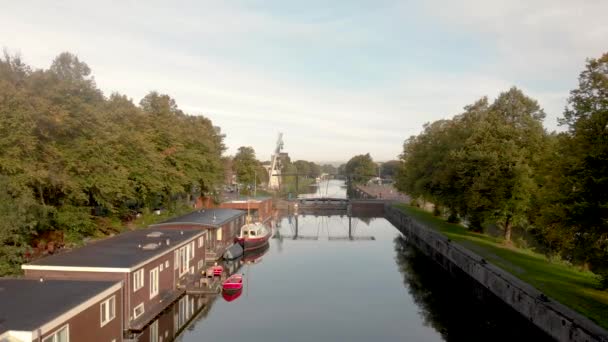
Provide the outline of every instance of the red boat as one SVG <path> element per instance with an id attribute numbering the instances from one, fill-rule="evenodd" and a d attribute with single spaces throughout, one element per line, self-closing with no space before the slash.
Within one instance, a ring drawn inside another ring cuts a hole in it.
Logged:
<path id="1" fill-rule="evenodd" d="M 236 299 L 241 296 L 242 292 L 242 289 L 238 290 L 230 291 L 222 291 L 222 297 L 228 302 L 234 301 Z"/>
<path id="2" fill-rule="evenodd" d="M 216 265 L 212 267 L 214 277 L 215 276 L 221 276 L 221 275 L 223 271 L 223 267 L 219 265 Z"/>
<path id="3" fill-rule="evenodd" d="M 243 284 L 243 276 L 240 274 L 234 274 L 228 278 L 223 282 L 222 287 L 223 291 L 232 292 L 242 290 Z"/>
<path id="4" fill-rule="evenodd" d="M 245 252 L 247 251 L 256 249 L 265 246 L 272 234 L 272 230 L 263 224 L 258 222 L 259 223 L 248 223 L 241 227 L 240 235 L 235 240 L 242 245 Z"/>

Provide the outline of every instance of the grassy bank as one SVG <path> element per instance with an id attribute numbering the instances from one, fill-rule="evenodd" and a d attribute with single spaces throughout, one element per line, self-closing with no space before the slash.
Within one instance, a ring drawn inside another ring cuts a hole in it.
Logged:
<path id="1" fill-rule="evenodd" d="M 532 250 L 517 248 L 505 245 L 503 239 L 471 232 L 461 225 L 449 223 L 442 219 L 434 216 L 429 212 L 403 204 L 397 204 L 396 207 L 419 222 L 424 224 L 428 227 L 439 231 L 452 240 L 473 251 L 495 265 L 507 271 L 535 287 L 550 297 L 586 316 L 604 328 L 608 329 L 608 291 L 598 290 L 598 277 L 592 273 L 564 263 L 550 261 L 545 255 L 537 253 Z"/>

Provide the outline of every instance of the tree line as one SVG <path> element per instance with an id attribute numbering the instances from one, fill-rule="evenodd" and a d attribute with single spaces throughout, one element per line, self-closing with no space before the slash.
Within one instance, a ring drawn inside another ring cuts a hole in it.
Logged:
<path id="1" fill-rule="evenodd" d="M 162 208 L 170 209 L 198 195 L 212 193 L 223 180 L 222 153 L 225 149 L 221 132 L 207 117 L 189 115 L 181 110 L 170 96 L 154 92 L 147 94 L 137 105 L 124 95 L 117 93 L 106 96 L 97 87 L 89 66 L 74 55 L 66 52 L 56 57 L 48 69 L 35 69 L 25 64 L 19 56 L 11 56 L 6 51 L 0 59 L 0 218 L 0 275 L 14 273 L 29 252 L 30 246 L 51 232 L 61 232 L 60 240 L 78 241 L 84 237 L 102 234 L 111 221 L 130 219 L 139 212 Z"/>
<path id="2" fill-rule="evenodd" d="M 434 203 L 438 214 L 444 212 L 451 222 L 464 221 L 469 229 L 481 231 L 490 224 L 503 229 L 505 242 L 510 243 L 513 227 L 529 230 L 549 254 L 588 267 L 602 278 L 602 287 L 608 287 L 608 53 L 600 58 L 589 60 L 580 75 L 578 88 L 571 91 L 565 111 L 559 121 L 568 130 L 559 133 L 546 131 L 542 124 L 545 114 L 539 103 L 515 87 L 503 92 L 492 102 L 484 97 L 464 108 L 464 112 L 449 119 L 436 121 L 425 125 L 422 133 L 405 140 L 401 157 L 401 166 L 396 177 L 398 190 Z"/>

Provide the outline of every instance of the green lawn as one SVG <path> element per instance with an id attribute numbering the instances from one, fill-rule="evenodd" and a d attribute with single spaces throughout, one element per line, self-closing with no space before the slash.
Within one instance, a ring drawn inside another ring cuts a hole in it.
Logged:
<path id="1" fill-rule="evenodd" d="M 597 290 L 598 278 L 592 273 L 573 266 L 549 261 L 546 256 L 527 249 L 521 249 L 505 245 L 503 239 L 471 232 L 461 225 L 449 223 L 442 219 L 434 216 L 429 212 L 403 204 L 397 204 L 396 207 L 417 221 L 424 224 L 428 227 L 439 231 L 453 241 L 473 251 L 495 265 L 507 271 L 535 287 L 550 297 L 586 316 L 604 328 L 608 328 L 608 291 Z"/>

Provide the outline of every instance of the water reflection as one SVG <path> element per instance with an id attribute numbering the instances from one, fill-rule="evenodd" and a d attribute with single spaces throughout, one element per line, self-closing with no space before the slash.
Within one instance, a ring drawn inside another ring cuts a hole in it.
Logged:
<path id="1" fill-rule="evenodd" d="M 193 295 L 189 294 L 184 295 L 170 307 L 158 316 L 156 320 L 146 327 L 134 340 L 138 342 L 167 342 L 174 341 L 181 332 L 186 329 L 192 331 L 196 329 L 197 323 L 205 319 L 215 302 L 219 299 L 221 294 L 222 300 L 228 302 L 232 302 L 239 298 L 243 292 L 243 288 L 236 291 L 220 291 L 219 284 L 228 277 L 242 270 L 247 268 L 249 264 L 262 262 L 262 257 L 269 251 L 269 243 L 259 248 L 251 251 L 247 251 L 243 256 L 234 260 L 226 261 L 222 262 L 223 274 L 219 277 L 214 277 L 216 281 L 211 286 L 218 287 L 214 294 Z"/>
<path id="2" fill-rule="evenodd" d="M 283 217 L 277 225 L 275 235 L 268 246 L 224 265 L 227 274 L 244 273 L 243 291 L 233 298 L 220 295 L 186 296 L 166 312 L 142 334 L 140 341 L 172 341 L 178 333 L 177 341 L 200 341 L 205 340 L 228 341 L 368 341 L 372 340 L 439 341 L 550 341 L 550 339 L 502 303 L 488 298 L 480 302 L 477 290 L 469 284 L 458 282 L 425 256 L 407 244 L 398 231 L 385 219 L 362 220 L 340 216 L 318 217 L 309 215 L 296 217 Z M 331 239 L 352 236 L 374 236 L 375 240 Z M 306 236 L 315 239 L 300 239 Z"/>
<path id="3" fill-rule="evenodd" d="M 454 280 L 449 274 L 421 252 L 407 243 L 404 237 L 398 236 L 395 240 L 396 261 L 404 280 L 404 284 L 417 305 L 425 324 L 431 326 L 442 335 L 445 341 L 553 341 L 551 339 L 509 307 L 494 297 L 478 288 L 474 288 L 474 284 Z"/>
<path id="4" fill-rule="evenodd" d="M 206 309 L 210 304 L 210 297 L 206 296 L 201 296 L 185 295 L 178 300 L 175 304 L 167 309 L 138 336 L 134 341 L 143 342 L 164 342 L 173 341 L 176 336 L 181 332 L 194 317 Z"/>

